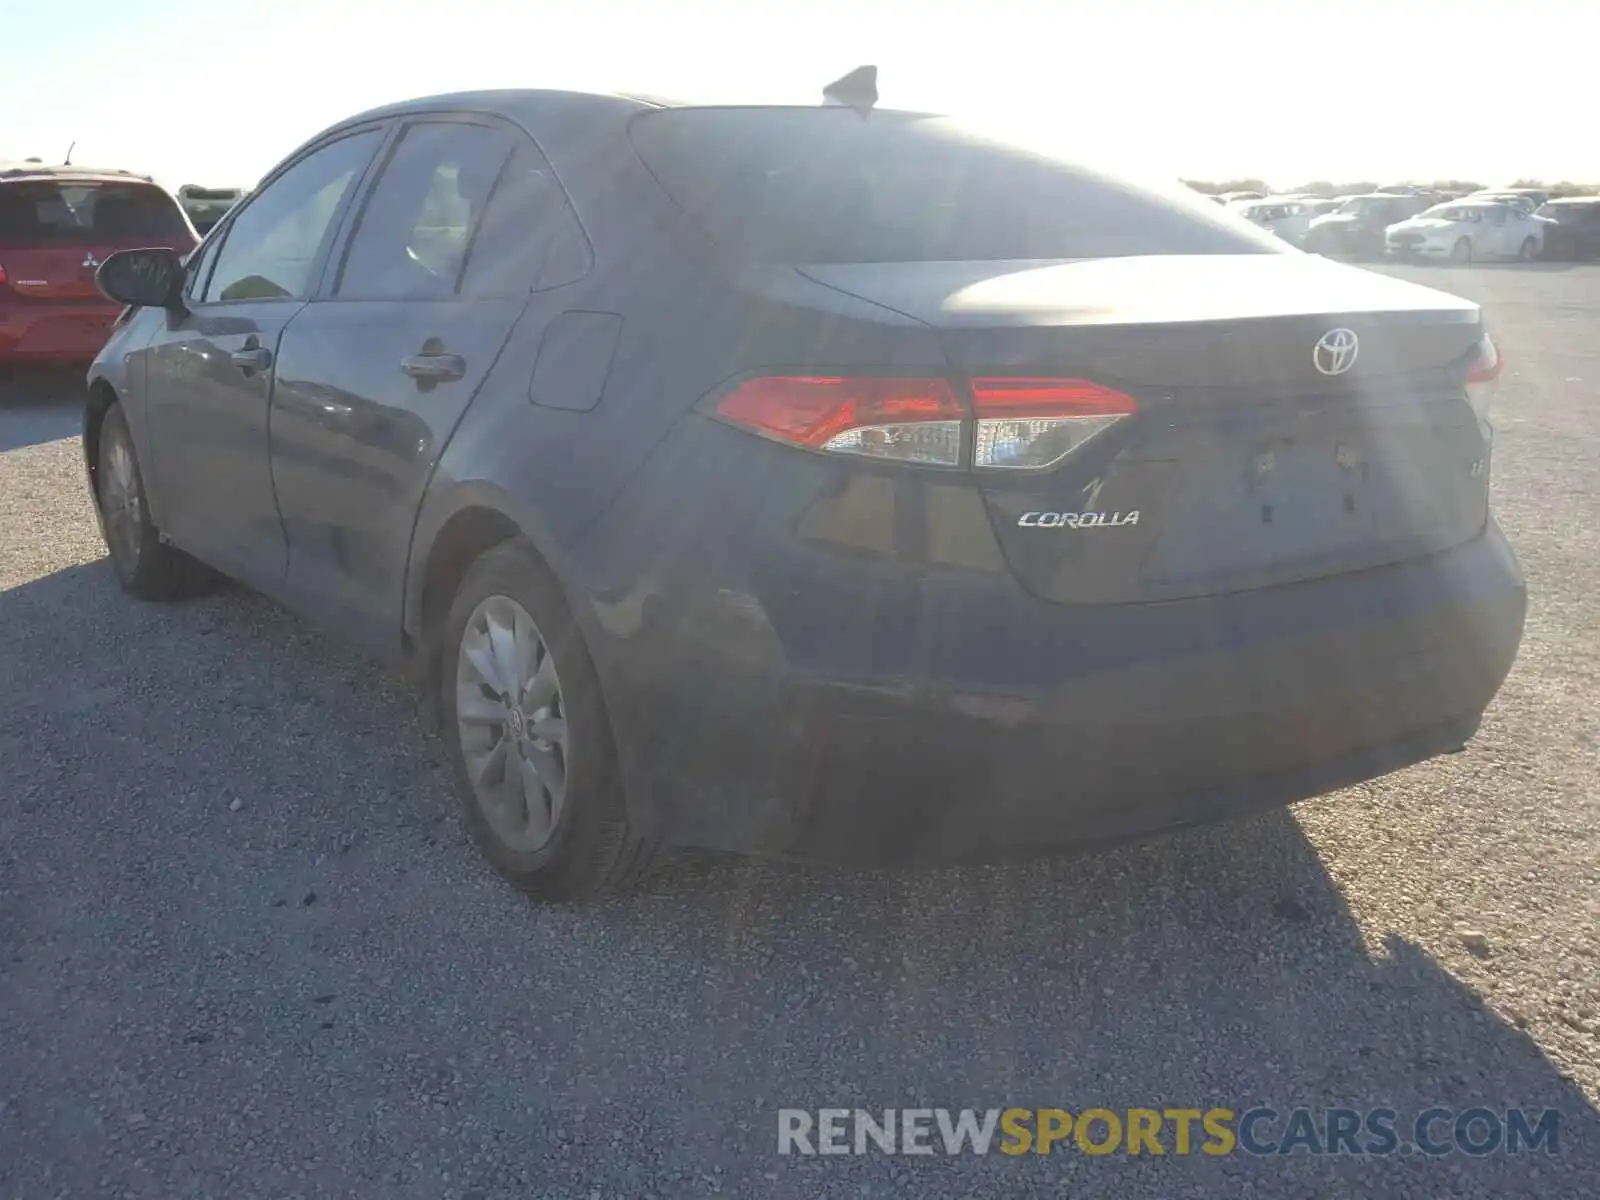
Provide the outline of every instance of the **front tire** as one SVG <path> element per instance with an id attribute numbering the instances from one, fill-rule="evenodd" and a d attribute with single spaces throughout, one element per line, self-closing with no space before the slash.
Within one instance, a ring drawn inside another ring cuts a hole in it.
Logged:
<path id="1" fill-rule="evenodd" d="M 216 583 L 217 576 L 197 560 L 163 541 L 150 517 L 144 484 L 129 426 L 120 405 L 113 405 L 105 414 L 99 432 L 95 479 L 95 500 L 100 525 L 118 581 L 125 591 L 145 601 L 165 601 L 203 593 Z"/>
<path id="2" fill-rule="evenodd" d="M 1536 239 L 1532 237 L 1524 238 L 1524 240 L 1519 250 L 1518 261 L 1529 262 L 1536 260 L 1539 256 L 1539 245 Z"/>
<path id="3" fill-rule="evenodd" d="M 648 863 L 647 847 L 629 824 L 610 723 L 595 669 L 555 578 L 524 543 L 510 540 L 484 553 L 467 572 L 445 621 L 437 677 L 442 722 L 465 822 L 477 846 L 498 873 L 517 888 L 546 900 L 574 899 L 619 889 L 636 879 Z"/>
<path id="4" fill-rule="evenodd" d="M 1460 265 L 1470 264 L 1473 258 L 1472 246 L 1470 240 L 1466 238 L 1461 238 L 1453 245 L 1450 257 L 1451 262 Z"/>

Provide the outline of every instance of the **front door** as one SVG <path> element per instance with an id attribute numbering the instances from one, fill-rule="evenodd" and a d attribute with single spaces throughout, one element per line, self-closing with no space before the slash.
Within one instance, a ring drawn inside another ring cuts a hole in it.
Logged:
<path id="1" fill-rule="evenodd" d="M 400 626 L 405 572 L 415 518 L 436 462 L 536 290 L 577 275 L 572 254 L 551 258 L 551 229 L 569 216 L 559 185 L 526 135 L 485 118 L 432 117 L 412 122 L 401 132 L 363 203 L 339 261 L 328 268 L 326 292 L 297 314 L 283 337 L 271 418 L 272 468 L 289 546 L 287 581 L 291 600 L 347 635 L 380 649 L 393 643 Z M 512 381 L 526 404 L 528 380 Z"/>
<path id="2" fill-rule="evenodd" d="M 282 332 L 306 302 L 338 217 L 382 139 L 379 129 L 369 128 L 321 145 L 280 172 L 231 218 L 219 243 L 208 246 L 189 282 L 185 309 L 170 312 L 147 349 L 147 409 L 155 507 L 164 531 L 173 541 L 229 573 L 271 591 L 282 581 L 288 551 L 272 483 L 268 442 L 268 414 Z"/>

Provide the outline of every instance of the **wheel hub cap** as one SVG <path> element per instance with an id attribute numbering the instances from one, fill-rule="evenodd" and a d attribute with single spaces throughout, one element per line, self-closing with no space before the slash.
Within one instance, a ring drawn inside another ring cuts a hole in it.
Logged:
<path id="1" fill-rule="evenodd" d="M 568 758 L 568 737 L 564 699 L 552 655 L 526 608 L 508 596 L 492 596 L 480 603 L 466 623 L 456 663 L 456 706 L 459 742 L 480 810 L 496 836 L 514 851 L 527 852 L 541 848 L 551 838 L 565 805 Z"/>
<path id="2" fill-rule="evenodd" d="M 108 448 L 101 486 L 101 508 L 110 534 L 109 541 L 115 557 L 129 565 L 136 556 L 141 519 L 141 502 L 131 454 L 124 440 L 118 438 Z"/>

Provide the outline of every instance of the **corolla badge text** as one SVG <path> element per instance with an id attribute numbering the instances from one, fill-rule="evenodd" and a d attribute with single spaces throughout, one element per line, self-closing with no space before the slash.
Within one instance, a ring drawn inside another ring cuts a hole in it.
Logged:
<path id="1" fill-rule="evenodd" d="M 1125 512 L 1059 512 L 1035 511 L 1024 513 L 1017 521 L 1018 527 L 1031 527 L 1048 528 L 1065 527 L 1073 529 L 1135 525 L 1139 522 L 1140 510 L 1132 510 Z"/>

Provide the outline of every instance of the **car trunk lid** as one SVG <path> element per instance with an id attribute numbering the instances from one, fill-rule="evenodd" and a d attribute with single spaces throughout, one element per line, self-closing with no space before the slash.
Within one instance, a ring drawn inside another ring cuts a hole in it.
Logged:
<path id="1" fill-rule="evenodd" d="M 1065 263 L 933 263 L 806 266 L 810 278 L 925 321 L 936 329 L 958 377 L 1019 375 L 1088 379 L 1133 397 L 1139 409 L 1047 470 L 981 470 L 978 482 L 1007 561 L 1020 580 L 1037 594 L 1065 603 L 1122 603 L 1199 596 L 1359 570 L 1440 550 L 1476 535 L 1487 517 L 1487 439 L 1464 394 L 1466 362 L 1482 334 L 1476 305 L 1428 289 L 1299 254 L 1100 259 Z M 1357 349 L 1351 362 L 1334 362 L 1318 342 L 1342 329 Z"/>

